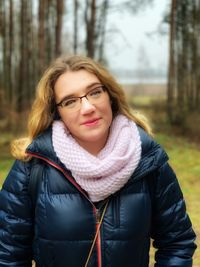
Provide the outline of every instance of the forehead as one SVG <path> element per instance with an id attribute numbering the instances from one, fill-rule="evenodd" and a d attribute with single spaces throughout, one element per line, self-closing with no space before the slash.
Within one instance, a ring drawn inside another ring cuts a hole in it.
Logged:
<path id="1" fill-rule="evenodd" d="M 55 84 L 54 89 L 55 96 L 60 98 L 61 97 L 67 94 L 69 94 L 84 93 L 87 89 L 87 87 L 91 85 L 96 83 L 100 83 L 100 81 L 97 77 L 97 76 L 85 70 L 79 70 L 77 71 L 68 71 L 61 75 L 57 80 Z"/>

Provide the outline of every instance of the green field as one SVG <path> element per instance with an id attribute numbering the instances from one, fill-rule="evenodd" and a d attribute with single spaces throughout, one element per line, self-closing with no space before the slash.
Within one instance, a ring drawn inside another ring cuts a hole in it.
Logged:
<path id="1" fill-rule="evenodd" d="M 167 135 L 159 134 L 156 139 L 164 146 L 170 158 L 170 163 L 176 173 L 184 195 L 186 202 L 186 207 L 192 221 L 194 229 L 197 235 L 197 239 L 196 244 L 197 242 L 198 247 L 195 254 L 194 261 L 194 267 L 200 267 L 200 249 L 199 251 L 200 241 L 199 239 L 200 235 L 200 208 L 199 210 L 200 202 L 200 150 L 195 143 L 192 143 L 185 139 Z"/>
<path id="2" fill-rule="evenodd" d="M 10 154 L 10 141 L 11 141 L 13 137 L 11 134 L 5 133 L 0 135 L 0 187 L 1 189 L 1 185 L 7 174 L 11 166 L 12 166 L 13 160 Z"/>

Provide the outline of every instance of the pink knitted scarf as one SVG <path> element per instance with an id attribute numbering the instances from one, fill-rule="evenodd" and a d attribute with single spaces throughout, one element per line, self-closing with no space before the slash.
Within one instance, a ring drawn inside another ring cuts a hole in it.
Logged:
<path id="1" fill-rule="evenodd" d="M 52 135 L 53 145 L 56 154 L 63 164 L 71 171 L 74 178 L 79 185 L 86 191 L 87 191 L 90 198 L 93 202 L 99 201 L 104 199 L 117 191 L 125 185 L 136 168 L 137 167 L 141 157 L 141 143 L 139 133 L 136 124 L 123 115 L 119 115 L 114 118 L 111 126 L 109 136 L 105 147 L 101 150 L 97 156 L 91 154 L 79 145 L 66 128 L 62 121 L 54 121 L 53 126 L 53 131 Z"/>

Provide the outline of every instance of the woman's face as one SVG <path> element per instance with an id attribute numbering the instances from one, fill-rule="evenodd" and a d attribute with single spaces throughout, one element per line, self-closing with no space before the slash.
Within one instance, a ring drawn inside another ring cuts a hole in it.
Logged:
<path id="1" fill-rule="evenodd" d="M 112 122 L 112 115 L 111 102 L 107 91 L 102 90 L 102 85 L 99 79 L 93 74 L 84 70 L 77 71 L 70 71 L 66 72 L 59 77 L 55 84 L 54 91 L 56 103 L 59 103 L 65 99 L 65 106 L 58 106 L 58 111 L 63 122 L 77 142 L 85 149 L 89 152 L 95 155 L 104 147 L 109 133 L 109 128 Z M 74 97 L 83 97 L 80 99 L 74 99 Z M 84 97 L 87 94 L 88 99 Z"/>

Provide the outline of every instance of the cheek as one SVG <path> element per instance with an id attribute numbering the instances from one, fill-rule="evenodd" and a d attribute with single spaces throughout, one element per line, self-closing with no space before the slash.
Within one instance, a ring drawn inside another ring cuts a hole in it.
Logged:
<path id="1" fill-rule="evenodd" d="M 60 112 L 59 115 L 60 113 L 60 117 L 63 122 L 68 129 L 70 130 L 75 124 L 74 122 L 77 120 L 77 116 L 76 118 L 75 114 L 67 115 L 64 113 Z"/>
<path id="2" fill-rule="evenodd" d="M 108 118 L 108 120 L 111 120 L 112 121 L 113 114 L 110 100 L 108 100 L 108 101 L 104 108 L 104 113 L 107 114 Z"/>
<path id="3" fill-rule="evenodd" d="M 113 117 L 112 109 L 110 103 L 106 103 L 108 104 L 105 104 L 102 106 L 101 107 L 99 110 L 100 111 L 100 115 L 102 116 L 104 120 L 105 126 L 109 128 L 110 127 L 112 123 Z"/>
<path id="4" fill-rule="evenodd" d="M 113 118 L 113 114 L 111 106 L 110 105 L 108 112 L 108 119 L 111 125 Z"/>

